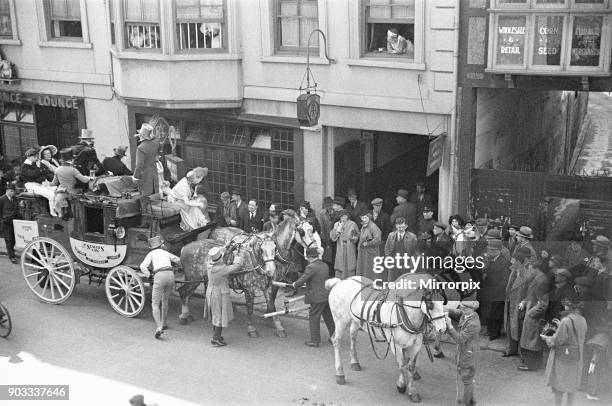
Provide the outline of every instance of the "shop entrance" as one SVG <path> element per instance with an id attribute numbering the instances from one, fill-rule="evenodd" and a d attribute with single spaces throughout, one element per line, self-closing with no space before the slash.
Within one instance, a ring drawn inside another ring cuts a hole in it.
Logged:
<path id="1" fill-rule="evenodd" d="M 420 135 L 389 133 L 374 133 L 372 137 L 367 136 L 360 140 L 352 140 L 335 148 L 335 194 L 345 196 L 348 188 L 356 188 L 360 200 L 369 203 L 374 197 L 381 197 L 385 200 L 384 209 L 390 212 L 396 204 L 395 197 L 397 190 L 401 188 L 406 189 L 411 193 L 415 191 L 417 182 L 421 181 L 425 183 L 427 193 L 431 195 L 435 206 L 437 207 L 438 189 L 438 170 L 427 178 L 426 173 L 429 145 L 428 137 Z"/>

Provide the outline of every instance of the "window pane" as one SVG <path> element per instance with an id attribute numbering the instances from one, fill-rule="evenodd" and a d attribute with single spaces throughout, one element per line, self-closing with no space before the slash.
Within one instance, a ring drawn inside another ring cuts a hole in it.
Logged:
<path id="1" fill-rule="evenodd" d="M 298 14 L 297 3 L 294 1 L 281 1 L 280 4 L 280 15 L 283 16 L 297 16 Z"/>
<path id="2" fill-rule="evenodd" d="M 78 0 L 68 0 L 66 1 L 67 5 L 67 17 L 73 19 L 80 19 L 81 16 L 80 11 L 80 1 Z"/>
<path id="3" fill-rule="evenodd" d="M 317 1 L 315 0 L 310 0 L 306 1 L 302 1 L 300 5 L 300 16 L 305 17 L 314 18 L 318 18 L 318 10 Z"/>
<path id="4" fill-rule="evenodd" d="M 130 0 L 128 1 L 124 1 L 125 13 L 125 19 L 128 21 L 138 21 L 159 22 L 159 4 L 158 0 Z"/>
<path id="5" fill-rule="evenodd" d="M 564 5 L 566 2 L 566 0 L 536 0 L 536 5 L 545 5 L 549 4 L 556 5 Z"/>
<path id="6" fill-rule="evenodd" d="M 496 60 L 497 64 L 506 65 L 522 65 L 524 61 L 525 40 L 526 26 L 526 16 L 499 16 L 498 20 L 497 35 L 498 40 L 496 54 Z"/>
<path id="7" fill-rule="evenodd" d="M 10 14 L 9 0 L 0 0 L 0 14 Z"/>
<path id="8" fill-rule="evenodd" d="M 578 4 L 604 4 L 604 0 L 575 0 L 575 3 Z"/>
<path id="9" fill-rule="evenodd" d="M 160 18 L 159 17 L 159 0 L 141 0 L 143 9 L 143 20 L 145 21 L 158 22 Z"/>
<path id="10" fill-rule="evenodd" d="M 176 10 L 177 16 L 176 14 L 177 19 L 200 19 L 199 4 L 199 0 L 176 0 Z"/>
<path id="11" fill-rule="evenodd" d="M 498 0 L 498 4 L 501 6 L 512 4 L 527 4 L 528 0 Z"/>
<path id="12" fill-rule="evenodd" d="M 283 18 L 280 20 L 281 26 L 281 40 L 280 42 L 281 46 L 287 46 L 298 47 L 298 18 Z"/>
<path id="13" fill-rule="evenodd" d="M 574 20 L 572 35 L 571 66 L 599 66 L 600 58 L 600 51 L 603 16 L 576 16 Z"/>
<path id="14" fill-rule="evenodd" d="M 9 0 L 0 0 L 0 36 L 12 36 L 12 26 L 10 14 Z"/>
<path id="15" fill-rule="evenodd" d="M 560 66 L 561 43 L 563 35 L 564 17 L 560 16 L 541 16 L 536 16 L 534 41 L 533 60 L 534 65 Z"/>
<path id="16" fill-rule="evenodd" d="M 314 30 L 318 28 L 318 20 L 312 19 L 300 19 L 300 38 L 301 42 L 300 47 L 305 48 L 308 46 L 308 41 L 310 33 Z M 318 42 L 319 34 L 314 34 L 310 42 L 310 47 L 318 47 L 319 43 Z"/>
<path id="17" fill-rule="evenodd" d="M 369 8 L 369 14 L 368 12 L 369 17 L 374 18 L 391 18 L 391 6 L 377 6 L 374 4 L 380 3 L 385 4 L 389 1 L 379 0 L 372 0 L 371 3 L 372 4 Z"/>

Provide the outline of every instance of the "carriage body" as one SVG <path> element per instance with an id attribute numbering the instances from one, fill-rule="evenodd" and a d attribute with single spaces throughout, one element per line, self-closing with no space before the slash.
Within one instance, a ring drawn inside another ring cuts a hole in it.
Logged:
<path id="1" fill-rule="evenodd" d="M 127 317 L 135 317 L 141 312 L 145 305 L 146 289 L 152 283 L 140 271 L 139 266 L 149 251 L 148 241 L 152 236 L 161 235 L 169 251 L 178 256 L 183 245 L 196 239 L 201 229 L 183 233 L 179 226 L 180 218 L 178 210 L 166 208 L 155 211 L 147 198 L 120 199 L 97 196 L 80 196 L 71 201 L 72 217 L 68 219 L 53 217 L 35 208 L 45 207 L 46 201 L 34 203 L 32 197 L 23 197 L 29 203 L 22 206 L 22 220 L 15 221 L 17 239 L 22 240 L 23 250 L 21 257 L 21 265 L 24 277 L 31 291 L 43 301 L 55 304 L 63 303 L 72 293 L 76 284 L 86 277 L 89 283 L 104 284 L 109 302 L 115 311 Z M 19 230 L 29 229 L 29 234 Z"/>

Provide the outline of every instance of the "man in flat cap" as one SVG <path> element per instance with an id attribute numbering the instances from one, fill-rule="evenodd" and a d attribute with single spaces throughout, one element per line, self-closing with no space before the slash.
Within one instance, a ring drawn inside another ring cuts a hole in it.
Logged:
<path id="1" fill-rule="evenodd" d="M 249 211 L 246 202 L 242 198 L 242 192 L 239 188 L 234 188 L 231 193 L 230 214 L 230 220 L 231 226 L 239 228 L 248 233 L 251 232 L 249 225 Z"/>
<path id="2" fill-rule="evenodd" d="M 474 378 L 476 371 L 476 356 L 480 347 L 479 342 L 479 335 L 481 327 L 480 321 L 476 311 L 479 306 L 478 301 L 463 300 L 458 307 L 461 314 L 458 324 L 458 328 L 456 331 L 450 318 L 446 315 L 447 332 L 457 344 L 456 356 L 457 378 L 457 402 L 462 405 L 467 406 L 473 405 L 477 402 L 474 399 Z"/>
<path id="3" fill-rule="evenodd" d="M 531 243 L 531 241 L 533 238 L 533 232 L 531 228 L 527 226 L 521 226 L 515 236 L 517 242 L 513 252 L 513 257 L 516 257 L 516 254 L 519 248 L 524 247 L 528 248 L 530 252 L 529 256 L 527 258 L 527 262 L 533 262 L 537 260 L 537 256 L 536 252 Z"/>
<path id="4" fill-rule="evenodd" d="M 380 246 L 381 250 L 381 255 L 385 254 L 384 253 L 384 247 L 389 234 L 392 230 L 392 227 L 389 214 L 382 210 L 383 204 L 384 202 L 382 198 L 377 197 L 371 201 L 372 207 L 373 208 L 371 212 L 373 222 L 377 225 L 381 232 L 381 242 Z"/>
<path id="5" fill-rule="evenodd" d="M 415 205 L 409 201 L 409 192 L 404 189 L 399 189 L 396 196 L 397 205 L 394 209 L 390 217 L 391 224 L 395 224 L 395 220 L 400 217 L 403 217 L 405 219 L 408 229 L 412 233 L 418 233 L 417 218 L 417 209 Z"/>

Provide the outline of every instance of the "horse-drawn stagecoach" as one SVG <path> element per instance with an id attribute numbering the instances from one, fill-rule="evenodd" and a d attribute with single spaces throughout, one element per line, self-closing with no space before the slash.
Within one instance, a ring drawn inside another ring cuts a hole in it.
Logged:
<path id="1" fill-rule="evenodd" d="M 21 254 L 21 268 L 27 285 L 36 296 L 47 303 L 58 304 L 67 300 L 82 277 L 87 277 L 90 283 L 104 284 L 108 300 L 115 312 L 128 317 L 135 317 L 143 310 L 145 302 L 145 287 L 150 283 L 140 271 L 139 266 L 149 250 L 148 239 L 160 234 L 170 251 L 178 255 L 182 246 L 196 239 L 198 234 L 205 231 L 208 227 L 187 232 L 182 231 L 179 226 L 180 217 L 177 209 L 165 202 L 152 199 L 127 196 L 120 198 L 91 195 L 76 196 L 71 202 L 72 216 L 68 218 L 53 217 L 45 212 L 46 202 L 43 198 L 22 192 L 19 196 L 23 220 L 19 221 L 21 228 L 25 225 L 34 231 L 33 239 L 26 244 Z"/>

